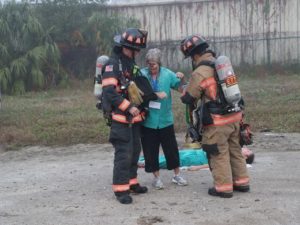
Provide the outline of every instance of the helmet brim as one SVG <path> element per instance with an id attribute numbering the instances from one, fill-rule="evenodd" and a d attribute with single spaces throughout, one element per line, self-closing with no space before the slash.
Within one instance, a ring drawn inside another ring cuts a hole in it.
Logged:
<path id="1" fill-rule="evenodd" d="M 138 47 L 137 46 L 133 46 L 125 42 L 122 42 L 122 40 L 121 35 L 117 35 L 115 36 L 114 37 L 114 41 L 117 46 L 124 47 L 134 50 L 136 50 L 140 51 L 142 49 L 146 48 L 146 46 L 142 46 Z"/>

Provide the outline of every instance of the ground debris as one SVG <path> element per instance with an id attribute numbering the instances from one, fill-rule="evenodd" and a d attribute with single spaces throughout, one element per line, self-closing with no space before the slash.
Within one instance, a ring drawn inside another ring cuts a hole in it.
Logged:
<path id="1" fill-rule="evenodd" d="M 137 224 L 140 225 L 152 225 L 152 224 L 164 222 L 165 221 L 161 218 L 163 217 L 155 216 L 141 216 L 141 217 L 137 219 Z"/>

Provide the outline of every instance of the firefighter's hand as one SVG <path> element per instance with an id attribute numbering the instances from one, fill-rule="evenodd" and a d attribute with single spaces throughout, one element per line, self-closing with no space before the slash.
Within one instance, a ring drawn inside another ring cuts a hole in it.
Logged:
<path id="1" fill-rule="evenodd" d="M 186 93 L 182 96 L 181 95 L 181 99 L 182 103 L 187 104 L 193 104 L 195 100 L 195 98 L 191 96 L 188 92 L 184 92 Z"/>
<path id="2" fill-rule="evenodd" d="M 167 97 L 167 94 L 164 92 L 157 92 L 155 93 L 159 99 L 163 99 Z"/>
<path id="3" fill-rule="evenodd" d="M 138 108 L 134 106 L 129 109 L 129 113 L 133 116 L 137 116 L 140 112 Z"/>

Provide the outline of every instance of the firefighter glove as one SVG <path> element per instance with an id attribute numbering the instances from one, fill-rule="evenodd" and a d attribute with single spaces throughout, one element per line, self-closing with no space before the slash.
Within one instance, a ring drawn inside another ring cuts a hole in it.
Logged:
<path id="1" fill-rule="evenodd" d="M 195 98 L 191 96 L 188 92 L 184 92 L 186 93 L 182 96 L 181 95 L 181 99 L 182 103 L 187 104 L 193 104 L 195 100 Z"/>

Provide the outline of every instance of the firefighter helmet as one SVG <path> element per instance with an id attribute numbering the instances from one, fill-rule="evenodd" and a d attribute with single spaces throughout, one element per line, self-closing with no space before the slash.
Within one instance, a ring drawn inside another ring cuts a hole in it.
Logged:
<path id="1" fill-rule="evenodd" d="M 206 40 L 203 36 L 199 35 L 192 35 L 185 38 L 185 39 L 181 41 L 181 50 L 185 57 L 186 58 L 190 56 L 191 56 L 192 51 L 198 47 L 199 46 L 203 46 L 204 49 L 208 48 L 209 46 Z"/>
<path id="2" fill-rule="evenodd" d="M 116 35 L 114 38 L 115 43 L 122 46 L 130 48 L 135 50 L 139 50 L 143 48 L 146 48 L 147 37 L 148 33 L 147 31 L 135 28 L 129 28 L 123 32 L 122 35 Z"/>

